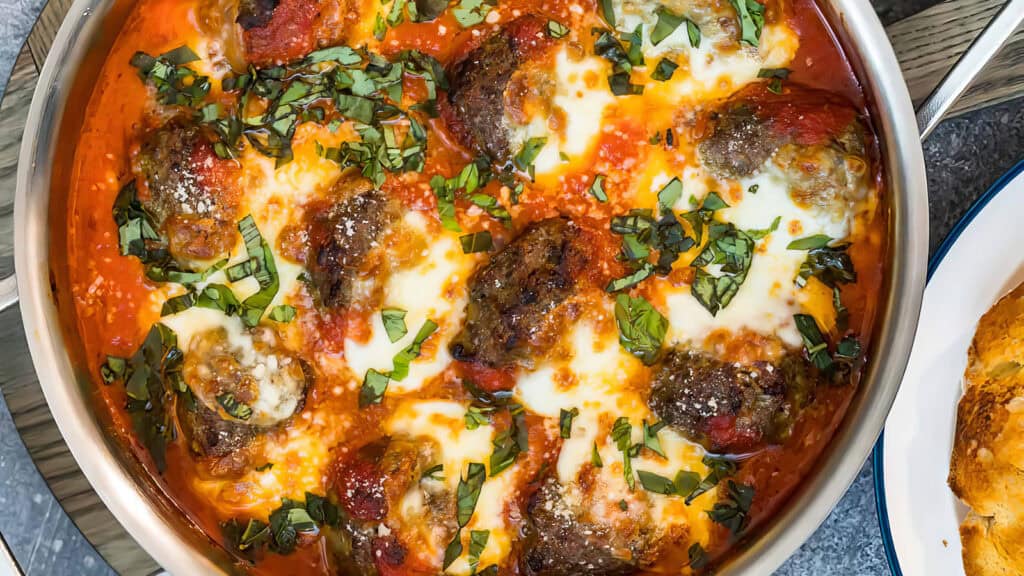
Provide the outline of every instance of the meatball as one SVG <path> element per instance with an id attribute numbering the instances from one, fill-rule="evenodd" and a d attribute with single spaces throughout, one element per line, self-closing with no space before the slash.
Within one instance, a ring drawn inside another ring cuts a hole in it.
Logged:
<path id="1" fill-rule="evenodd" d="M 374 563 L 383 574 L 404 566 L 409 551 L 399 538 L 400 534 L 377 528 L 387 520 L 390 511 L 413 490 L 418 490 L 423 499 L 426 512 L 425 525 L 438 532 L 438 540 L 450 539 L 457 529 L 454 497 L 441 482 L 424 475 L 438 460 L 440 449 L 433 441 L 423 438 L 395 437 L 383 437 L 341 456 L 335 465 L 330 487 L 336 497 L 343 515 L 342 540 L 345 544 L 338 554 L 342 565 L 367 566 Z"/>
<path id="2" fill-rule="evenodd" d="M 573 576 L 579 574 L 589 574 L 595 576 L 614 576 L 635 574 L 639 569 L 639 559 L 645 555 L 652 542 L 640 529 L 641 523 L 618 523 L 614 526 L 587 520 L 583 511 L 575 509 L 564 500 L 558 480 L 548 477 L 532 497 L 527 509 L 528 515 L 525 547 L 521 569 L 524 574 L 536 576 Z"/>
<path id="3" fill-rule="evenodd" d="M 721 178 L 738 179 L 754 175 L 770 160 L 785 173 L 792 186 L 794 200 L 819 207 L 832 207 L 844 200 L 856 200 L 863 189 L 868 170 L 865 130 L 854 108 L 831 94 L 793 86 L 783 95 L 771 94 L 762 84 L 741 92 L 709 116 L 710 132 L 700 143 L 698 148 L 702 165 Z"/>
<path id="4" fill-rule="evenodd" d="M 799 409 L 804 407 L 816 381 L 809 365 L 797 356 L 787 356 L 777 363 L 755 362 L 749 364 L 727 363 L 704 353 L 676 348 L 668 352 L 656 370 L 649 402 L 650 407 L 658 417 L 686 437 L 713 452 L 728 453 L 747 451 L 767 442 L 780 440 L 787 433 Z"/>
<path id="5" fill-rule="evenodd" d="M 367 257 L 380 243 L 382 237 L 389 226 L 398 219 L 399 209 L 381 192 L 373 189 L 369 181 L 360 180 L 343 198 L 325 211 L 314 214 L 309 225 L 309 241 L 310 251 L 307 257 L 307 265 L 312 285 L 321 305 L 328 308 L 346 308 L 352 303 L 353 289 Z"/>
<path id="6" fill-rule="evenodd" d="M 134 168 L 140 192 L 140 201 L 153 217 L 157 227 L 167 239 L 171 255 L 180 261 L 201 261 L 223 256 L 233 248 L 237 240 L 236 224 L 239 219 L 240 170 L 235 162 L 217 157 L 210 142 L 199 128 L 173 121 L 149 135 L 142 143 L 135 161 Z"/>
<path id="7" fill-rule="evenodd" d="M 552 321 L 551 312 L 574 293 L 579 272 L 585 266 L 585 256 L 578 242 L 579 228 L 566 218 L 552 218 L 530 224 L 518 237 L 496 255 L 470 279 L 465 325 L 449 346 L 452 356 L 459 360 L 479 363 L 491 367 L 501 367 L 526 358 L 541 343 L 537 342 L 548 330 Z"/>
<path id="8" fill-rule="evenodd" d="M 179 398 L 177 410 L 179 424 L 190 449 L 200 457 L 213 459 L 213 474 L 222 475 L 239 470 L 247 464 L 251 455 L 248 449 L 261 434 L 291 418 L 302 406 L 308 384 L 312 379 L 310 369 L 300 360 L 278 346 L 273 330 L 265 328 L 230 335 L 226 328 L 216 328 L 193 337 L 184 359 L 183 376 L 189 392 Z"/>
<path id="9" fill-rule="evenodd" d="M 258 65 L 283 64 L 300 58 L 321 47 L 336 44 L 343 40 L 345 33 L 358 17 L 358 9 L 341 0 L 239 0 L 236 21 L 241 29 L 246 61 Z"/>
<path id="10" fill-rule="evenodd" d="M 512 155 L 506 121 L 506 93 L 513 75 L 529 60 L 536 57 L 552 40 L 544 33 L 545 21 L 537 16 L 523 16 L 509 23 L 506 27 L 487 38 L 483 43 L 450 66 L 447 74 L 449 82 L 446 104 L 441 111 L 450 130 L 465 145 L 489 156 L 496 161 L 507 161 Z"/>

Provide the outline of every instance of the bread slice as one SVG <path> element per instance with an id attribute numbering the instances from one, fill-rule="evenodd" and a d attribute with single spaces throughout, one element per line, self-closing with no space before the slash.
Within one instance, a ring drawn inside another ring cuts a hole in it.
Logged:
<path id="1" fill-rule="evenodd" d="M 965 375 L 966 389 L 958 407 L 958 416 L 949 479 L 952 490 L 972 511 L 960 526 L 964 566 L 967 576 L 1024 576 L 1024 284 L 1006 296 L 981 318 L 970 351 Z"/>

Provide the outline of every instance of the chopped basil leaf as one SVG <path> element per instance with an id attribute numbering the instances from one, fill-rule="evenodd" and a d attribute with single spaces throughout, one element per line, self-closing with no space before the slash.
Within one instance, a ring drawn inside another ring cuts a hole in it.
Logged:
<path id="1" fill-rule="evenodd" d="M 833 241 L 834 238 L 821 234 L 811 236 L 795 240 L 791 242 L 787 245 L 787 249 L 796 251 L 805 250 L 813 250 L 823 248 Z"/>
<path id="2" fill-rule="evenodd" d="M 628 509 L 628 503 L 624 500 L 626 499 L 620 499 L 619 503 L 618 501 L 618 506 L 621 511 L 627 511 Z"/>
<path id="3" fill-rule="evenodd" d="M 325 498 L 307 491 L 305 494 L 305 508 L 309 515 L 317 524 L 337 527 L 340 522 L 339 510 L 336 505 Z"/>
<path id="4" fill-rule="evenodd" d="M 279 305 L 272 308 L 268 316 L 270 319 L 276 322 L 285 323 L 292 321 L 296 314 L 296 309 L 289 305 Z"/>
<path id="5" fill-rule="evenodd" d="M 184 65 L 200 59 L 188 46 L 182 46 L 155 57 L 143 52 L 136 52 L 130 61 L 131 65 L 139 70 L 140 77 L 155 89 L 160 103 L 165 105 L 194 107 L 200 105 L 209 93 L 211 86 L 208 77 L 200 75 Z"/>
<path id="6" fill-rule="evenodd" d="M 270 529 L 275 545 L 276 551 L 282 554 L 289 554 L 295 550 L 299 533 L 312 532 L 317 529 L 317 525 L 303 507 L 297 502 L 287 503 L 270 514 Z M 295 507 L 285 507 L 290 505 Z"/>
<path id="7" fill-rule="evenodd" d="M 520 150 L 513 159 L 514 166 L 519 170 L 528 173 L 532 181 L 535 173 L 534 163 L 547 141 L 547 137 L 534 137 L 528 139 Z"/>
<path id="8" fill-rule="evenodd" d="M 658 81 L 666 81 L 671 79 L 676 69 L 678 68 L 678 64 L 667 58 L 662 58 L 657 64 L 651 76 L 652 79 Z M 658 133 L 658 139 L 660 142 L 660 133 Z"/>
<path id="9" fill-rule="evenodd" d="M 709 561 L 707 554 L 703 547 L 698 543 L 694 543 L 689 547 L 688 552 L 689 567 L 694 570 L 698 570 L 706 566 Z"/>
<path id="10" fill-rule="evenodd" d="M 464 416 L 465 424 L 467 430 L 474 430 L 483 425 L 489 424 L 489 419 L 487 414 L 493 412 L 493 408 L 482 408 L 475 406 L 470 406 Z"/>
<path id="11" fill-rule="evenodd" d="M 170 258 L 168 251 L 161 238 L 157 232 L 153 218 L 138 199 L 136 185 L 133 180 L 120 189 L 115 201 L 111 212 L 118 227 L 118 239 L 121 256 L 135 256 L 145 264 L 163 262 Z"/>
<path id="12" fill-rule="evenodd" d="M 306 65 L 319 63 L 332 62 L 336 62 L 343 66 L 355 66 L 360 64 L 363 60 L 357 51 L 347 46 L 335 46 L 312 52 L 305 57 L 304 62 Z"/>
<path id="13" fill-rule="evenodd" d="M 624 349 L 640 359 L 645 365 L 652 365 L 656 360 L 660 352 L 662 344 L 668 328 L 668 320 L 642 297 L 633 298 L 625 294 L 619 294 L 616 299 L 615 314 L 620 336 L 620 343 Z"/>
<path id="14" fill-rule="evenodd" d="M 635 487 L 635 479 L 632 468 L 631 442 L 632 426 L 626 417 L 619 417 L 613 425 L 611 436 L 617 447 L 623 453 L 623 473 L 628 486 L 632 491 Z"/>
<path id="15" fill-rule="evenodd" d="M 683 16 L 677 15 L 671 12 L 663 6 L 659 6 L 655 11 L 657 18 L 656 23 L 650 35 L 651 42 L 655 47 L 659 44 L 674 32 L 683 22 L 688 20 Z"/>
<path id="16" fill-rule="evenodd" d="M 485 18 L 492 8 L 493 4 L 484 0 L 460 0 L 459 5 L 451 10 L 452 14 L 461 27 L 468 28 L 484 22 Z"/>
<path id="17" fill-rule="evenodd" d="M 509 228 L 511 225 L 511 216 L 507 209 L 500 203 L 498 199 L 492 196 L 480 193 L 482 194 L 472 194 L 469 198 L 470 202 L 481 208 L 491 216 L 497 219 Z"/>
<path id="18" fill-rule="evenodd" d="M 555 20 L 549 19 L 547 23 L 547 32 L 549 36 L 556 39 L 560 39 L 566 36 L 570 32 L 569 28 Z"/>
<path id="19" fill-rule="evenodd" d="M 743 531 L 747 524 L 749 512 L 754 496 L 754 488 L 746 485 L 729 480 L 727 486 L 727 492 L 725 498 L 714 504 L 713 509 L 707 512 L 709 517 L 715 522 L 728 528 L 735 536 Z"/>
<path id="20" fill-rule="evenodd" d="M 711 455 L 707 455 L 701 460 L 709 470 L 704 479 L 700 481 L 696 488 L 691 491 L 686 497 L 685 503 L 689 505 L 698 497 L 707 492 L 719 484 L 721 480 L 734 475 L 738 469 L 735 461 L 724 458 Z"/>
<path id="21" fill-rule="evenodd" d="M 781 216 L 777 216 L 772 222 L 769 228 L 765 229 L 746 230 L 746 234 L 756 241 L 759 241 L 777 230 L 781 222 Z"/>
<path id="22" fill-rule="evenodd" d="M 596 174 L 592 183 L 588 190 L 591 195 L 595 197 L 598 201 L 603 203 L 608 201 L 608 197 L 603 185 L 606 178 L 605 174 Z"/>
<path id="23" fill-rule="evenodd" d="M 510 426 L 492 441 L 494 449 L 490 457 L 490 476 L 495 476 L 512 465 L 520 453 L 528 451 L 528 433 L 525 423 L 525 413 L 521 405 L 509 405 L 509 412 L 512 417 Z"/>
<path id="24" fill-rule="evenodd" d="M 451 541 L 446 547 L 443 558 L 442 569 L 445 570 L 462 554 L 463 548 L 461 540 L 461 526 L 456 532 Z"/>
<path id="25" fill-rule="evenodd" d="M 575 417 L 579 415 L 579 409 L 574 407 L 570 410 L 560 409 L 559 423 L 560 435 L 562 439 L 569 439 L 571 436 L 572 423 Z"/>
<path id="26" fill-rule="evenodd" d="M 242 301 L 240 307 L 240 314 L 245 324 L 250 327 L 257 326 L 264 312 L 278 292 L 279 286 L 279 280 L 272 250 L 260 233 L 251 214 L 239 222 L 238 228 L 243 238 L 250 261 L 255 261 L 253 275 L 260 287 L 259 291 Z"/>
<path id="27" fill-rule="evenodd" d="M 683 185 L 679 178 L 675 177 L 670 181 L 657 193 L 659 210 L 661 215 L 671 214 L 676 203 L 682 197 Z"/>
<path id="28" fill-rule="evenodd" d="M 729 207 L 729 204 L 726 203 L 717 192 L 712 191 L 706 195 L 702 202 L 702 210 L 711 211 L 716 211 Z"/>
<path id="29" fill-rule="evenodd" d="M 482 486 L 486 478 L 486 468 L 482 463 L 470 462 L 468 466 L 466 476 L 460 478 L 456 491 L 457 509 L 457 521 L 459 528 L 465 527 L 471 519 L 481 492 Z"/>
<path id="30" fill-rule="evenodd" d="M 812 316 L 804 314 L 793 315 L 795 324 L 802 337 L 806 353 L 811 362 L 820 370 L 826 371 L 832 367 L 832 360 L 830 356 L 827 343 L 816 321 Z"/>
<path id="31" fill-rule="evenodd" d="M 654 266 L 649 263 L 644 262 L 638 270 L 624 277 L 612 280 L 606 287 L 606 292 L 613 293 L 623 291 L 637 285 L 654 274 Z"/>
<path id="32" fill-rule="evenodd" d="M 862 350 L 860 342 L 855 337 L 846 337 L 837 344 L 835 354 L 836 358 L 840 358 L 846 360 L 856 360 L 860 355 Z"/>
<path id="33" fill-rule="evenodd" d="M 382 322 L 390 342 L 395 343 L 406 335 L 408 331 L 405 321 L 406 311 L 395 308 L 386 308 L 381 311 Z"/>
<path id="34" fill-rule="evenodd" d="M 608 77 L 609 87 L 612 94 L 617 96 L 640 95 L 644 93 L 644 85 L 636 84 L 631 83 L 631 79 L 629 73 L 623 72 L 619 72 Z"/>
<path id="35" fill-rule="evenodd" d="M 224 393 L 216 396 L 217 403 L 225 410 L 225 412 L 234 418 L 241 420 L 248 420 L 252 415 L 252 409 L 247 405 L 237 400 L 232 393 Z"/>
<path id="36" fill-rule="evenodd" d="M 665 422 L 659 422 L 649 425 L 646 420 L 643 420 L 643 445 L 663 458 L 667 457 L 661 446 L 657 433 L 667 425 Z"/>
<path id="37" fill-rule="evenodd" d="M 838 332 L 844 332 L 848 329 L 849 315 L 849 311 L 843 304 L 841 300 L 841 290 L 837 287 L 833 287 L 833 305 L 836 315 L 836 327 Z"/>
<path id="38" fill-rule="evenodd" d="M 490 232 L 486 230 L 461 236 L 459 239 L 463 252 L 467 254 L 490 251 L 493 246 L 493 240 Z"/>
<path id="39" fill-rule="evenodd" d="M 468 555 L 468 562 L 471 573 L 476 574 L 479 565 L 480 555 L 486 547 L 490 534 L 489 530 L 470 530 L 470 541 Z"/>
<path id="40" fill-rule="evenodd" d="M 673 482 L 680 496 L 688 497 L 695 492 L 701 483 L 701 478 L 699 474 L 693 471 L 681 470 L 676 475 Z"/>
<path id="41" fill-rule="evenodd" d="M 759 190 L 759 184 L 753 184 L 748 188 L 747 192 L 752 195 L 756 195 Z"/>
<path id="42" fill-rule="evenodd" d="M 754 252 L 755 242 L 751 237 L 730 223 L 713 222 L 708 228 L 709 241 L 702 252 L 691 262 L 691 266 L 697 269 L 691 289 L 692 294 L 713 316 L 729 305 L 743 283 L 750 268 Z M 720 273 L 716 276 L 704 267 L 716 266 Z"/>
<path id="43" fill-rule="evenodd" d="M 702 34 L 698 25 L 693 21 L 689 19 L 686 19 L 687 31 L 690 44 L 694 48 L 699 48 L 701 44 Z"/>
<path id="44" fill-rule="evenodd" d="M 272 469 L 274 465 L 272 462 L 267 462 L 257 467 L 256 466 L 255 471 L 260 472 L 266 471 Z"/>
<path id="45" fill-rule="evenodd" d="M 153 325 L 140 346 L 130 358 L 125 359 L 109 356 L 100 370 L 105 382 L 112 383 L 119 380 L 123 382 L 127 398 L 126 410 L 131 416 L 133 427 L 140 441 L 148 450 L 159 472 L 163 472 L 166 467 L 166 444 L 175 438 L 175 431 L 169 407 L 175 393 L 184 393 L 188 390 L 181 373 L 184 354 L 178 347 L 176 334 L 165 325 L 157 323 Z"/>
<path id="46" fill-rule="evenodd" d="M 741 28 L 741 36 L 740 41 L 756 48 L 759 44 L 762 32 L 765 22 L 765 6 L 754 0 L 730 0 L 737 13 Z"/>
<path id="47" fill-rule="evenodd" d="M 372 404 L 377 404 L 381 402 L 389 383 L 390 378 L 387 374 L 383 374 L 373 369 L 369 369 L 365 375 L 359 395 L 359 407 L 364 408 Z"/>
<path id="48" fill-rule="evenodd" d="M 599 468 L 603 468 L 603 463 L 597 446 L 596 441 L 592 444 L 591 463 L 594 467 Z"/>
<path id="49" fill-rule="evenodd" d="M 673 495 L 677 493 L 676 488 L 672 481 L 667 478 L 661 476 L 654 473 L 642 470 L 638 470 L 637 475 L 643 488 L 648 491 L 664 495 Z"/>
<path id="50" fill-rule="evenodd" d="M 810 277 L 815 277 L 830 288 L 836 288 L 840 285 L 854 283 L 857 279 L 852 260 L 848 253 L 849 243 L 836 246 L 825 246 L 809 250 L 806 260 L 801 264 L 796 281 L 799 286 L 805 286 Z"/>
<path id="51" fill-rule="evenodd" d="M 437 464 L 425 470 L 421 476 L 421 479 L 428 479 L 436 481 L 440 481 L 443 480 L 443 474 L 439 474 L 443 472 L 443 464 Z"/>
<path id="52" fill-rule="evenodd" d="M 761 69 L 758 74 L 758 78 L 766 79 L 770 79 L 768 86 L 768 90 L 775 94 L 782 94 L 782 81 L 788 79 L 791 73 L 790 69 L 782 68 L 773 68 L 771 69 Z"/>
<path id="53" fill-rule="evenodd" d="M 441 15 L 448 6 L 448 0 L 415 0 L 414 4 L 410 6 L 415 8 L 416 15 L 412 19 L 417 22 L 427 22 L 432 21 Z"/>
<path id="54" fill-rule="evenodd" d="M 224 285 L 220 284 L 209 284 L 200 292 L 196 295 L 195 304 L 196 307 L 218 310 L 229 316 L 238 314 L 243 309 L 243 305 L 237 298 L 231 289 Z"/>
<path id="55" fill-rule="evenodd" d="M 124 358 L 108 355 L 105 362 L 100 367 L 100 372 L 104 383 L 109 384 L 124 378 L 127 362 Z"/>
<path id="56" fill-rule="evenodd" d="M 616 24 L 616 19 L 612 0 L 600 0 L 600 4 L 602 15 L 604 19 L 610 27 L 615 28 Z"/>
<path id="57" fill-rule="evenodd" d="M 398 381 L 402 381 L 408 376 L 410 363 L 420 355 L 422 344 L 438 329 L 438 325 L 434 321 L 427 319 L 417 333 L 412 343 L 393 357 L 393 368 L 389 376 L 391 380 Z"/>
<path id="58" fill-rule="evenodd" d="M 455 192 L 448 184 L 445 178 L 439 175 L 434 175 L 430 181 L 430 185 L 434 193 L 437 203 L 438 212 L 443 228 L 450 231 L 457 232 L 462 232 L 456 217 L 455 198 Z"/>
<path id="59" fill-rule="evenodd" d="M 195 305 L 195 294 L 189 291 L 188 293 L 173 297 L 165 301 L 162 306 L 160 316 L 164 317 L 182 312 L 190 308 Z"/>

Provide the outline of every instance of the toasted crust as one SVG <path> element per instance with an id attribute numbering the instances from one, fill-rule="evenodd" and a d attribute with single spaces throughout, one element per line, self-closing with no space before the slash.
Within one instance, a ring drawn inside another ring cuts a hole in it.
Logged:
<path id="1" fill-rule="evenodd" d="M 970 351 L 965 375 L 966 391 L 959 404 L 956 432 L 948 482 L 955 493 L 972 510 L 961 526 L 964 568 L 968 576 L 1024 575 L 1024 369 L 1024 284 L 999 301 L 980 321 Z"/>

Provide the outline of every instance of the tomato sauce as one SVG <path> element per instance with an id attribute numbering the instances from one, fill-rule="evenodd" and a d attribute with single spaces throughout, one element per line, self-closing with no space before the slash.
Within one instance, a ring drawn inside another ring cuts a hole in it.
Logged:
<path id="1" fill-rule="evenodd" d="M 96 83 L 79 141 L 72 179 L 67 247 L 77 326 L 93 375 L 109 355 L 129 358 L 140 345 L 150 324 L 160 321 L 151 304 L 159 286 L 147 280 L 138 259 L 121 257 L 111 207 L 122 185 L 132 176 L 130 159 L 155 110 L 150 93 L 129 63 L 136 50 L 156 55 L 198 38 L 192 3 L 175 0 L 143 0 L 127 21 Z M 626 270 L 618 256 L 622 239 L 608 231 L 609 220 L 635 206 L 614 192 L 631 186 L 654 150 L 667 147 L 664 142 L 652 143 L 648 126 L 634 118 L 611 118 L 585 168 L 563 174 L 556 184 L 529 186 L 512 212 L 516 223 L 524 223 L 560 214 L 572 216 L 582 227 L 592 259 L 583 274 L 588 287 L 597 291 Z M 738 479 L 755 487 L 758 495 L 751 513 L 751 534 L 781 508 L 823 451 L 840 423 L 857 387 L 856 377 L 851 385 L 818 388 L 813 405 L 803 413 L 784 442 L 745 456 Z M 866 101 L 860 84 L 814 0 L 770 1 L 770 14 L 786 19 L 798 35 L 801 43 L 791 66 L 793 82 L 834 95 L 867 116 Z M 448 63 L 479 45 L 486 31 L 522 14 L 543 14 L 575 27 L 598 8 L 595 1 L 517 0 L 514 9 L 472 31 L 463 30 L 449 12 L 430 23 L 404 23 L 389 30 L 378 51 L 388 57 L 415 48 Z M 160 474 L 133 432 L 123 386 L 98 384 L 103 408 L 112 415 L 120 437 L 150 469 L 170 497 L 201 530 L 219 540 L 225 510 L 212 507 L 194 487 L 200 472 L 183 441 L 168 444 L 166 472 Z M 887 249 L 885 190 L 881 190 L 877 213 L 860 224 L 865 230 L 849 250 L 859 281 L 842 287 L 842 300 L 849 310 L 850 326 L 868 351 L 877 315 Z M 427 161 L 432 170 L 389 177 L 382 189 L 408 208 L 433 214 L 438 203 L 428 183 L 432 173 L 453 177 L 474 155 L 440 118 L 429 121 Z M 252 60 L 262 63 L 292 60 L 329 41 L 316 33 L 312 3 L 285 0 L 275 18 L 289 21 L 272 32 L 247 32 Z M 305 353 L 344 357 L 344 339 L 365 342 L 369 337 L 366 311 L 322 312 L 307 292 L 295 301 Z M 335 384 L 312 389 L 307 408 L 338 415 L 338 427 L 348 432 L 344 446 L 361 446 L 385 435 L 382 422 L 393 406 L 390 399 L 364 410 L 357 409 L 358 389 Z M 334 570 L 326 539 L 314 538 L 291 555 L 261 554 L 257 564 L 240 563 L 256 574 L 326 574 Z M 469 378 L 487 393 L 513 389 L 514 375 L 504 370 L 457 362 L 423 392 L 470 399 L 458 382 Z M 812 97 L 799 107 L 786 109 L 799 119 L 800 139 L 815 145 L 827 139 L 851 119 L 831 113 Z M 524 487 L 557 457 L 559 442 L 542 419 L 529 415 L 530 447 L 519 483 Z M 497 247 L 507 244 L 517 232 L 490 219 L 465 217 L 468 206 L 460 199 L 458 214 L 466 231 L 491 230 Z M 378 545 L 377 569 L 384 575 L 430 573 L 428 566 L 391 564 L 387 541 Z M 597 173 L 604 175 L 609 202 L 594 202 L 589 191 Z M 729 533 L 718 526 L 717 542 L 709 552 L 717 557 L 728 553 Z M 494 180 L 482 190 L 509 204 L 510 189 Z M 406 80 L 407 97 L 416 98 L 425 90 L 421 82 Z M 669 277 L 673 283 L 686 284 L 693 280 L 687 267 Z M 510 516 L 520 514 L 526 503 L 521 500 Z M 807 121 L 807 112 L 814 110 L 822 115 Z M 879 183 L 881 169 L 873 152 Z M 665 561 L 679 563 L 678 553 Z M 697 134 L 701 126 L 688 125 Z"/>

